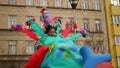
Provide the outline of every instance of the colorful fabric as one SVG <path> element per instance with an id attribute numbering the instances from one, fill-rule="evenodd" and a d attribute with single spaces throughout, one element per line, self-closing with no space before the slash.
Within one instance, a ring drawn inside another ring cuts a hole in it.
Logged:
<path id="1" fill-rule="evenodd" d="M 71 20 L 70 22 L 66 24 L 66 29 L 61 33 L 63 34 L 59 35 L 59 30 L 58 28 L 61 23 L 61 20 L 57 18 L 55 18 L 53 19 L 50 14 L 51 13 L 46 12 L 45 9 L 42 9 L 41 13 L 42 13 L 44 22 L 44 26 L 49 25 L 50 25 L 52 22 L 54 27 L 57 27 L 56 35 L 55 37 L 47 36 L 44 34 L 44 30 L 40 27 L 39 26 L 35 21 L 35 19 L 31 19 L 27 21 L 27 25 L 29 25 L 34 30 L 36 34 L 30 30 L 24 29 L 23 31 L 21 25 L 15 25 L 17 26 L 12 25 L 12 29 L 17 30 L 22 30 L 22 32 L 26 33 L 26 35 L 27 35 L 33 39 L 37 41 L 34 48 L 35 52 L 31 57 L 25 67 L 26 68 L 95 68 L 96 66 L 97 65 L 103 62 L 109 62 L 111 59 L 111 55 L 109 54 L 94 54 L 88 46 L 82 46 L 78 45 L 73 42 L 74 41 L 80 37 L 83 36 L 84 38 L 88 34 L 85 30 L 81 30 L 80 33 L 77 34 L 72 37 L 66 38 L 68 35 L 72 30 L 77 28 L 77 26 L 75 22 Z M 37 35 L 42 37 L 40 38 L 42 39 L 38 39 Z"/>
<path id="2" fill-rule="evenodd" d="M 39 68 L 45 56 L 48 51 L 48 47 L 43 45 L 40 45 L 38 50 L 31 56 L 28 62 L 25 67 L 26 68 Z"/>
<path id="3" fill-rule="evenodd" d="M 89 49 L 85 49 L 84 51 L 84 47 L 77 45 L 72 41 L 74 41 L 78 38 L 82 36 L 83 33 L 79 33 L 73 36 L 73 37 L 68 38 L 64 38 L 67 37 L 68 33 L 65 36 L 63 32 L 63 36 L 61 36 L 58 34 L 57 33 L 56 37 L 54 37 L 42 35 L 42 41 L 45 43 L 42 43 L 46 46 L 48 46 L 48 51 L 45 56 L 42 63 L 40 64 L 39 68 L 74 68 L 72 67 L 79 68 L 85 68 L 89 67 L 90 64 L 92 66 L 90 67 L 94 67 L 98 64 L 102 62 L 107 62 L 109 60 L 110 61 L 111 56 L 109 55 L 107 55 L 108 56 L 110 57 L 108 58 L 107 59 L 106 55 L 98 55 L 97 56 L 95 59 L 97 58 L 96 62 L 93 62 L 94 59 L 92 58 L 91 57 L 95 57 L 93 53 L 92 55 L 91 52 L 89 53 L 87 53 Z M 42 30 L 38 30 L 42 28 L 39 27 L 38 29 L 38 26 L 35 27 L 34 25 L 33 27 L 31 23 L 31 27 L 39 34 L 39 32 L 40 32 L 40 35 L 44 33 L 41 33 L 40 31 Z M 41 44 L 39 40 L 38 43 L 36 45 L 39 47 L 38 45 Z M 89 57 L 90 55 L 92 56 L 90 57 Z M 35 25 L 35 23 L 33 24 Z M 82 51 L 81 49 L 82 47 Z M 107 60 L 105 60 L 106 58 Z M 88 60 L 85 60 L 86 59 Z"/>
<path id="4" fill-rule="evenodd" d="M 54 47 L 52 47 L 52 50 L 48 52 L 47 53 L 42 64 L 41 64 L 40 68 L 74 68 L 72 67 L 78 68 L 82 68 L 83 66 L 82 60 L 82 56 L 80 55 L 79 51 L 81 47 L 82 46 L 79 46 L 75 44 L 70 40 L 63 37 L 58 36 L 56 37 L 45 36 L 47 37 L 43 40 L 47 41 L 43 43 L 46 44 L 44 45 L 51 46 L 53 43 L 54 45 Z"/>

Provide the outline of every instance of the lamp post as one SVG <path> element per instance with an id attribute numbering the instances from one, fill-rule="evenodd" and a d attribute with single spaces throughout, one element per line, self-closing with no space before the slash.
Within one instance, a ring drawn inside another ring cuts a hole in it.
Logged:
<path id="1" fill-rule="evenodd" d="M 79 1 L 80 0 L 69 0 L 70 3 L 74 13 L 74 20 L 76 23 L 76 16 L 75 12 L 77 5 Z M 75 32 L 76 34 L 76 31 Z"/>

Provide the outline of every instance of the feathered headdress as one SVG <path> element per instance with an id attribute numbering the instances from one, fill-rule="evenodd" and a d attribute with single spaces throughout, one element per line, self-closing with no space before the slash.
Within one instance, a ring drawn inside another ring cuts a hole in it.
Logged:
<path id="1" fill-rule="evenodd" d="M 49 30 L 51 27 L 54 28 L 56 29 L 54 30 L 58 30 L 58 27 L 61 23 L 62 25 L 62 22 L 60 18 L 55 17 L 53 18 L 50 13 L 50 12 L 45 9 L 47 8 L 41 8 L 43 9 L 39 12 L 43 15 L 41 16 L 40 17 L 41 21 L 43 22 L 43 26 L 45 31 Z M 41 17 L 42 17 L 42 18 L 41 19 Z"/>

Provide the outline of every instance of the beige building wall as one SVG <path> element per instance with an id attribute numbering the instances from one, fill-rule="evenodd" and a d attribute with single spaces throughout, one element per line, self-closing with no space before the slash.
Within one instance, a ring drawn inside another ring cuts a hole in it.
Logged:
<path id="1" fill-rule="evenodd" d="M 33 5 L 31 6 L 26 6 L 26 0 L 16 0 L 16 5 L 9 5 L 8 2 L 10 1 L 6 0 L 0 0 L 0 61 L 3 61 L 1 62 L 0 63 L 1 64 L 0 66 L 5 64 L 5 60 L 6 61 L 13 63 L 15 63 L 11 61 L 15 61 L 17 62 L 21 61 L 18 66 L 21 68 L 24 68 L 25 63 L 26 63 L 30 56 L 26 51 L 26 41 L 28 40 L 32 40 L 27 36 L 19 31 L 14 31 L 10 32 L 10 28 L 8 26 L 8 16 L 11 15 L 15 15 L 16 17 L 16 23 L 17 23 L 21 24 L 25 26 L 26 17 L 28 16 L 32 16 L 36 18 L 36 22 L 42 26 L 40 21 L 39 20 L 40 15 L 40 11 L 42 7 L 41 5 L 40 7 L 40 1 L 38 0 L 34 0 Z M 85 38 L 82 37 L 77 40 L 77 44 L 81 45 L 85 45 L 86 44 L 85 41 L 91 41 L 91 46 L 92 46 L 97 49 L 97 46 L 95 44 L 98 42 L 96 41 L 103 41 L 104 50 L 102 51 L 105 52 L 105 53 L 109 51 L 108 48 L 108 43 L 106 27 L 105 15 L 104 6 L 104 0 L 100 0 L 100 10 L 94 10 L 93 7 L 93 0 L 88 0 L 88 9 L 84 10 L 83 8 L 82 10 L 82 0 L 80 0 L 77 6 L 76 13 L 76 22 L 78 26 L 77 32 L 78 31 L 82 28 L 84 28 L 84 24 L 83 26 L 84 20 L 82 19 L 87 18 L 89 19 L 89 27 L 90 34 Z M 55 3 L 54 0 L 47 0 L 48 5 L 47 8 L 49 10 L 53 17 L 57 16 L 58 17 L 62 17 L 63 22 L 62 26 L 63 30 L 65 28 L 65 24 L 70 18 L 74 18 L 73 12 L 72 8 L 69 8 L 68 5 L 68 0 L 62 0 L 61 7 L 55 7 Z M 17 41 L 16 48 L 16 54 L 14 55 L 8 55 L 8 42 L 9 40 L 13 40 Z M 101 32 L 96 32 L 95 22 L 95 19 L 100 19 L 101 21 L 101 25 L 102 29 Z M 72 32 L 71 36 L 73 34 Z M 10 59 L 13 58 L 15 59 Z M 10 66 L 9 64 L 8 66 Z"/>

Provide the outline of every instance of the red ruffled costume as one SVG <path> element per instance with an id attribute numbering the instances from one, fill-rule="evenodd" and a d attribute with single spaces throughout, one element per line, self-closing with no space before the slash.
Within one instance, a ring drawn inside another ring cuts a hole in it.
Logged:
<path id="1" fill-rule="evenodd" d="M 40 45 L 38 48 L 38 49 L 30 58 L 28 62 L 25 67 L 26 68 L 40 68 L 40 66 L 45 56 L 48 51 L 49 50 L 47 46 L 43 45 Z"/>

